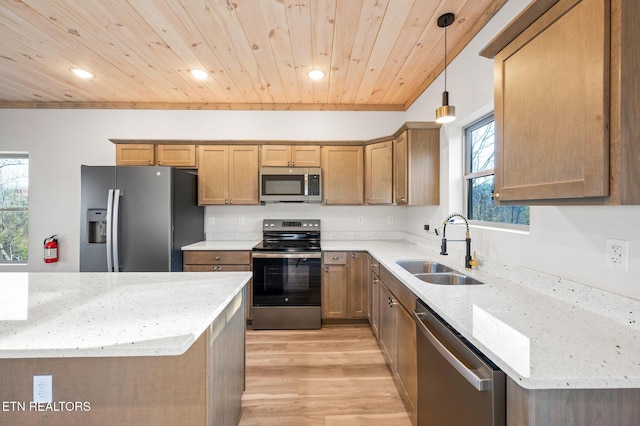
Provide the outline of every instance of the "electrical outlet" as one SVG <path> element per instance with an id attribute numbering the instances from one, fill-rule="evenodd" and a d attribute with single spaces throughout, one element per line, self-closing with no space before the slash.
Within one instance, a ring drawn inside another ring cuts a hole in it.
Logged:
<path id="1" fill-rule="evenodd" d="M 37 375 L 33 377 L 33 402 L 40 403 L 49 403 L 53 402 L 52 393 L 52 375 Z"/>
<path id="2" fill-rule="evenodd" d="M 215 221 L 213 216 L 208 216 L 207 219 L 207 225 L 212 226 L 216 225 L 215 224 Z"/>
<path id="3" fill-rule="evenodd" d="M 243 216 L 239 216 L 238 219 L 238 223 L 239 225 L 243 225 L 245 222 L 245 218 Z"/>
<path id="4" fill-rule="evenodd" d="M 394 223 L 394 217 L 393 215 L 389 215 L 388 218 L 388 224 L 391 225 Z"/>
<path id="5" fill-rule="evenodd" d="M 362 225 L 364 223 L 364 219 L 363 216 L 358 216 L 357 219 L 357 224 Z"/>
<path id="6" fill-rule="evenodd" d="M 607 238 L 605 241 L 605 260 L 606 266 L 610 268 L 624 271 L 628 271 L 628 263 L 629 241 L 625 240 L 620 240 Z"/>

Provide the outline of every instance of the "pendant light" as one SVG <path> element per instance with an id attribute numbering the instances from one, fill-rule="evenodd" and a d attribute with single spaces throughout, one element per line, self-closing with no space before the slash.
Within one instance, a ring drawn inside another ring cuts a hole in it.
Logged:
<path id="1" fill-rule="evenodd" d="M 444 91 L 442 95 L 442 106 L 436 109 L 436 123 L 448 123 L 455 120 L 455 107 L 449 104 L 449 95 L 446 86 L 447 78 L 446 80 L 447 57 L 447 32 L 446 28 L 453 23 L 455 17 L 453 13 L 447 13 L 440 16 L 437 21 L 438 26 L 444 29 L 445 62 L 444 73 Z"/>

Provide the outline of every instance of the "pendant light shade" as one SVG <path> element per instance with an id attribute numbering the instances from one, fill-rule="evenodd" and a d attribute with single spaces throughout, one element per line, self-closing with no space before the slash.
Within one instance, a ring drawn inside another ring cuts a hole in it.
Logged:
<path id="1" fill-rule="evenodd" d="M 449 94 L 446 88 L 446 84 L 447 80 L 446 76 L 447 60 L 447 33 L 446 28 L 453 23 L 455 16 L 453 13 L 447 13 L 439 16 L 437 23 L 439 27 L 444 28 L 445 32 L 444 38 L 445 54 L 444 80 L 445 84 L 444 91 L 442 95 L 442 106 L 436 109 L 436 123 L 448 123 L 455 120 L 455 107 L 449 104 Z"/>

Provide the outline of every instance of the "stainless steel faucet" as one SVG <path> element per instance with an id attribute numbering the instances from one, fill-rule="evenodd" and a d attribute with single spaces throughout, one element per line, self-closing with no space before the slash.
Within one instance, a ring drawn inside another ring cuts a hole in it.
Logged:
<path id="1" fill-rule="evenodd" d="M 451 241 L 457 241 L 461 242 L 464 241 L 466 244 L 465 267 L 466 269 L 470 269 L 474 266 L 477 266 L 477 261 L 471 257 L 471 241 L 468 221 L 462 214 L 458 213 L 452 213 L 444 220 L 443 225 L 443 231 L 440 255 L 448 255 L 447 250 L 446 228 L 447 224 L 451 219 L 455 217 L 459 217 L 464 220 L 466 227 L 466 236 L 465 240 L 450 240 Z M 437 234 L 437 228 L 436 231 Z"/>

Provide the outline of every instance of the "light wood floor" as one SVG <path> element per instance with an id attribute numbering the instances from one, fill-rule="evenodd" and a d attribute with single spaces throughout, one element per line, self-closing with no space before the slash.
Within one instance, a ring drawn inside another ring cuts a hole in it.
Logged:
<path id="1" fill-rule="evenodd" d="M 240 426 L 261 425 L 301 425 L 356 426 L 361 425 L 410 426 L 411 422 L 397 391 L 383 356 L 368 326 L 336 326 L 313 330 L 247 330 L 247 345 L 246 390 L 243 397 L 243 413 Z"/>

